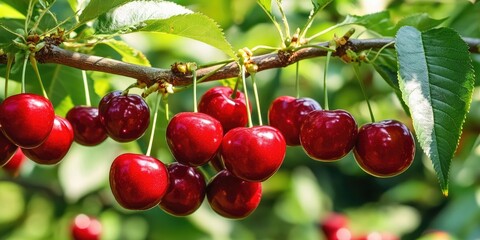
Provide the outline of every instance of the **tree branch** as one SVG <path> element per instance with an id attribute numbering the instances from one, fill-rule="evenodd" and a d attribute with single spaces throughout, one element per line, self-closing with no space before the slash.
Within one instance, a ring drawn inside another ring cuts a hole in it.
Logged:
<path id="1" fill-rule="evenodd" d="M 192 84 L 192 76 L 188 74 L 184 74 L 171 69 L 165 69 L 135 65 L 112 59 L 69 51 L 54 45 L 48 45 L 36 54 L 37 60 L 42 63 L 51 63 L 64 65 L 84 70 L 98 71 L 103 72 L 130 77 L 135 79 L 150 86 L 157 82 L 162 81 L 167 82 L 175 86 L 186 86 Z M 268 69 L 284 67 L 302 60 L 326 55 L 327 51 L 321 48 L 328 48 L 328 42 L 318 43 L 315 47 L 303 48 L 293 52 L 280 51 L 277 53 L 271 53 L 252 57 L 252 61 L 258 66 L 258 71 L 263 71 Z M 379 49 L 389 44 L 387 48 L 394 48 L 393 38 L 383 38 L 379 39 L 351 39 L 345 46 L 357 52 L 370 49 Z M 234 77 L 238 76 L 239 68 L 235 62 L 231 62 L 220 69 L 204 81 L 211 81 Z M 472 38 L 463 38 L 469 47 L 469 51 L 473 53 L 480 53 L 480 39 Z M 209 67 L 201 68 L 197 70 L 197 77 L 201 78 L 218 68 L 218 66 L 211 66 Z M 340 56 L 346 50 L 340 51 L 337 49 L 333 56 Z M 0 63 L 6 64 L 6 59 L 4 55 L 0 55 Z"/>

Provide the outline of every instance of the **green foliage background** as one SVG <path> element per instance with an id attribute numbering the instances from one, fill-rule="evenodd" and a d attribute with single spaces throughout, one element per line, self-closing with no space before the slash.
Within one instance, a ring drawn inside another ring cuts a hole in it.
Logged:
<path id="1" fill-rule="evenodd" d="M 336 163 L 321 163 L 308 158 L 300 147 L 288 147 L 285 161 L 278 173 L 263 184 L 264 191 L 261 205 L 251 216 L 242 220 L 229 220 L 216 215 L 206 203 L 193 215 L 181 218 L 170 216 L 158 208 L 143 212 L 124 211 L 114 200 L 108 185 L 108 173 L 110 164 L 116 156 L 124 152 L 146 152 L 150 132 L 134 143 L 120 144 L 109 140 L 96 147 L 85 147 L 74 144 L 66 158 L 58 166 L 46 167 L 27 162 L 23 168 L 20 177 L 13 179 L 0 171 L 0 239 L 68 239 L 70 221 L 78 212 L 97 216 L 103 224 L 105 239 L 323 239 L 319 224 L 330 212 L 341 212 L 349 217 L 354 234 L 365 234 L 373 231 L 394 233 L 405 239 L 417 239 L 434 230 L 442 230 L 459 239 L 480 239 L 480 153 L 477 138 L 480 128 L 480 93 L 475 90 L 459 148 L 451 164 L 450 177 L 450 194 L 448 198 L 442 196 L 432 164 L 418 146 L 415 161 L 408 171 L 394 178 L 380 179 L 366 174 L 357 166 L 351 154 Z M 228 58 L 225 53 L 204 43 L 187 38 L 159 33 L 134 32 L 117 37 L 111 42 L 96 45 L 91 54 L 167 69 L 173 63 L 195 61 L 200 65 Z M 425 13 L 424 21 L 416 27 L 428 29 L 438 24 L 452 28 L 463 36 L 480 38 L 480 15 L 480 4 L 466 1 L 393 1 L 382 1 L 377 11 L 388 9 L 380 19 L 362 19 L 357 29 L 362 38 L 377 37 L 375 32 L 388 33 L 380 21 L 386 18 L 395 23 L 415 13 Z M 180 0 L 175 2 L 213 19 L 224 29 L 226 39 L 236 49 L 261 45 L 280 46 L 278 34 L 268 18 L 254 0 L 202 0 L 198 1 Z M 330 65 L 328 79 L 329 103 L 331 109 L 345 109 L 352 114 L 360 125 L 370 121 L 366 103 L 354 74 L 352 67 L 334 58 Z M 64 116 L 72 106 L 86 104 L 80 70 L 67 67 L 47 64 L 39 66 L 43 80 L 58 115 Z M 375 70 L 373 65 L 361 65 L 361 74 L 377 120 L 398 119 L 414 129 L 395 91 Z M 295 65 L 285 68 L 265 71 L 257 74 L 263 118 L 266 122 L 269 104 L 279 95 L 295 95 Z M 316 33 L 344 20 L 348 14 L 361 16 L 372 12 L 375 8 L 370 1 L 335 0 L 320 13 L 308 33 Z M 324 58 L 316 58 L 300 62 L 301 96 L 314 98 L 323 105 L 323 86 Z M 135 80 L 97 72 L 88 72 L 89 84 L 93 106 L 110 90 L 127 88 Z M 311 9 L 310 1 L 283 1 L 292 28 L 303 27 Z M 159 118 L 152 155 L 167 163 L 174 161 L 165 144 L 166 118 Z M 192 88 L 169 96 L 171 114 L 193 110 Z M 9 7 L 29 1 L 0 1 L 0 18 L 17 18 L 21 15 Z M 27 91 L 41 93 L 31 68 L 27 68 Z M 73 12 L 68 2 L 58 0 L 52 9 L 69 17 Z M 19 93 L 21 72 L 18 66 L 13 74 L 9 94 Z M 336 34 L 340 36 L 352 26 L 343 26 L 321 36 L 317 41 L 328 41 Z M 384 66 L 391 65 L 392 50 L 386 50 L 376 64 Z M 229 81 L 203 83 L 198 86 L 199 95 L 215 86 Z M 473 55 L 473 62 L 479 81 L 480 57 Z M 387 30 L 391 37 L 402 25 L 410 25 L 409 20 L 403 20 L 395 30 Z M 0 76 L 5 76 L 5 66 L 0 66 Z M 147 100 L 152 107 L 155 98 L 150 95 Z M 93 15 L 79 19 L 89 20 Z M 376 32 L 366 31 L 363 26 Z M 259 122 L 254 113 L 254 122 Z M 128 46 L 119 42 L 124 40 Z M 145 57 L 137 54 L 139 50 Z"/>

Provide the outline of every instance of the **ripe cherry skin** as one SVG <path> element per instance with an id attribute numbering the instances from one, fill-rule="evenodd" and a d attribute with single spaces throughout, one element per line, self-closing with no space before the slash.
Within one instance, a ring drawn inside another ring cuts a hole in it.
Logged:
<path id="1" fill-rule="evenodd" d="M 102 227 L 101 223 L 95 218 L 84 214 L 80 214 L 76 216 L 71 224 L 71 234 L 73 239 L 76 240 L 97 240 L 101 239 Z"/>
<path id="2" fill-rule="evenodd" d="M 109 178 L 110 186 L 113 194 L 117 202 L 124 208 L 132 210 L 146 210 L 158 205 L 168 189 L 169 183 L 168 171 L 165 165 L 157 159 L 152 157 L 133 153 L 126 153 L 118 156 L 113 162 L 110 169 Z"/>
<path id="3" fill-rule="evenodd" d="M 0 132 L 0 167 L 3 166 L 9 162 L 14 155 L 18 148 L 18 146 L 17 146 L 4 136 L 3 132 Z"/>
<path id="4" fill-rule="evenodd" d="M 321 106 L 314 100 L 310 98 L 296 98 L 289 96 L 280 96 L 273 101 L 270 106 L 268 113 L 269 125 L 278 129 L 282 133 L 285 138 L 287 145 L 291 146 L 295 146 L 300 145 L 299 133 L 301 125 L 304 119 L 307 114 L 314 110 L 320 110 Z"/>
<path id="5" fill-rule="evenodd" d="M 20 171 L 22 166 L 27 158 L 25 156 L 20 148 L 19 147 L 13 156 L 2 168 L 5 171 L 11 176 L 13 177 L 17 177 Z"/>
<path id="6" fill-rule="evenodd" d="M 225 133 L 232 129 L 236 127 L 245 127 L 248 121 L 245 98 L 244 94 L 240 91 L 236 91 L 235 98 L 232 98 L 233 92 L 231 88 L 222 86 L 218 86 L 212 88 L 203 94 L 199 102 L 198 111 L 209 115 L 220 121 L 221 124 Z"/>
<path id="7" fill-rule="evenodd" d="M 39 164 L 50 165 L 56 164 L 62 160 L 64 156 L 68 153 L 74 138 L 74 134 L 73 129 L 70 123 L 65 119 L 56 115 L 53 127 L 50 134 L 46 140 L 39 146 L 35 148 L 31 149 L 23 149 L 23 153 L 30 159 L 35 162 Z"/>
<path id="8" fill-rule="evenodd" d="M 336 240 L 351 239 L 352 234 L 349 228 L 349 222 L 348 217 L 340 213 L 330 213 L 326 218 L 322 220 L 320 226 L 327 240 Z"/>
<path id="9" fill-rule="evenodd" d="M 104 118 L 107 108 L 108 102 L 113 98 L 121 95 L 122 93 L 122 91 L 118 90 L 107 93 L 105 96 L 103 96 L 99 103 L 98 108 L 98 110 L 100 121 L 103 125 L 104 123 Z"/>
<path id="10" fill-rule="evenodd" d="M 98 113 L 98 108 L 94 107 L 84 106 L 77 106 L 71 109 L 70 109 L 65 118 L 71 123 L 74 131 L 74 141 L 82 145 L 89 146 L 94 146 L 99 144 L 103 142 L 107 137 L 106 132 L 100 120 Z"/>
<path id="11" fill-rule="evenodd" d="M 191 166 L 200 166 L 205 164 L 213 158 L 218 151 L 223 137 L 223 130 L 219 121 L 212 117 L 203 113 L 183 112 L 175 115 L 170 121 L 166 130 L 166 138 L 169 149 L 177 161 L 183 164 Z"/>
<path id="12" fill-rule="evenodd" d="M 234 176 L 228 170 L 222 170 L 213 177 L 207 185 L 206 193 L 208 201 L 212 209 L 223 217 L 238 219 L 244 218 L 251 214 L 258 206 L 261 200 L 262 192 L 262 187 L 260 182 L 251 182 L 243 180 Z"/>
<path id="13" fill-rule="evenodd" d="M 176 162 L 167 166 L 170 184 L 166 193 L 159 204 L 161 209 L 175 216 L 186 216 L 196 211 L 202 203 L 205 196 L 206 182 L 204 176 L 197 168 L 181 164 Z"/>
<path id="14" fill-rule="evenodd" d="M 355 158 L 359 166 L 366 172 L 374 176 L 381 177 L 390 177 L 395 176 L 405 171 L 413 162 L 415 154 L 415 142 L 412 134 L 405 125 L 395 120 L 385 120 L 380 122 L 365 124 L 359 130 L 358 136 L 354 151 Z"/>
<path id="15" fill-rule="evenodd" d="M 133 141 L 139 138 L 144 134 L 150 123 L 150 111 L 148 106 L 144 99 L 141 96 L 132 94 L 127 96 L 121 95 L 112 97 L 108 102 L 106 108 L 103 112 L 99 110 L 99 113 L 103 119 L 104 126 L 107 133 L 111 138 L 119 142 L 128 142 Z"/>
<path id="16" fill-rule="evenodd" d="M 352 115 L 343 110 L 316 110 L 309 113 L 305 118 L 301 127 L 300 134 L 300 142 L 305 152 L 313 159 L 321 161 L 332 161 L 339 160 L 350 152 L 355 144 L 357 133 L 357 124 Z"/>
<path id="17" fill-rule="evenodd" d="M 276 129 L 270 126 L 256 126 L 251 128 L 241 127 L 230 130 L 223 138 L 221 149 L 221 155 L 226 169 L 230 171 L 235 176 L 247 181 L 264 181 L 273 175 L 280 167 L 284 159 L 286 151 L 286 144 L 283 135 Z"/>
<path id="18" fill-rule="evenodd" d="M 49 135 L 52 129 L 55 116 L 53 107 L 50 101 L 44 97 L 35 94 L 25 93 L 13 95 L 5 99 L 0 105 L 0 123 L 2 131 L 9 140 L 21 148 L 35 148 L 44 142 Z"/>

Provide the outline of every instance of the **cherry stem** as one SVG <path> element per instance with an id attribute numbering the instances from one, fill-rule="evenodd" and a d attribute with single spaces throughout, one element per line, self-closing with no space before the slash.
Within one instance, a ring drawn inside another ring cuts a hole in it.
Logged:
<path id="1" fill-rule="evenodd" d="M 236 80 L 235 86 L 232 92 L 232 95 L 230 96 L 233 100 L 234 99 L 237 97 L 238 86 L 239 87 L 240 78 L 237 78 L 237 82 Z"/>
<path id="2" fill-rule="evenodd" d="M 196 69 L 193 69 L 192 73 L 193 75 L 193 100 L 194 108 L 193 108 L 195 113 L 199 112 L 198 111 L 197 102 L 197 78 Z"/>
<path id="3" fill-rule="evenodd" d="M 198 171 L 199 169 L 200 171 L 203 175 L 205 178 L 206 179 L 211 179 L 211 175 L 210 174 L 203 166 L 201 166 L 197 167 Z"/>
<path id="4" fill-rule="evenodd" d="M 40 85 L 42 92 L 44 96 L 44 97 L 48 99 L 48 96 L 45 90 L 40 74 L 38 69 L 37 62 L 33 54 L 29 55 L 30 61 L 35 73 Z"/>
<path id="5" fill-rule="evenodd" d="M 25 82 L 26 67 L 28 60 L 28 52 L 27 55 L 25 57 L 23 66 L 22 71 L 22 80 L 21 93 L 25 93 L 26 92 L 25 85 L 26 85 Z"/>
<path id="6" fill-rule="evenodd" d="M 86 105 L 89 106 L 91 106 L 91 101 L 88 85 L 87 79 L 87 75 L 85 70 L 82 70 L 82 76 L 84 87 L 86 101 Z"/>
<path id="7" fill-rule="evenodd" d="M 254 95 L 256 103 L 257 110 L 258 116 L 259 125 L 263 125 L 263 123 L 261 113 L 260 103 L 259 96 L 255 79 L 255 73 L 251 73 L 252 84 L 254 92 Z"/>
<path id="8" fill-rule="evenodd" d="M 296 65 L 296 79 L 295 86 L 296 94 L 296 98 L 299 98 L 300 96 L 300 91 L 299 76 L 299 62 L 297 62 Z"/>
<path id="9" fill-rule="evenodd" d="M 244 92 L 246 105 L 248 121 L 248 127 L 253 127 L 253 123 L 252 121 L 250 107 L 250 103 L 249 101 L 247 87 L 245 79 L 245 67 L 242 63 L 240 66 L 241 75 L 241 79 L 243 83 Z"/>
<path id="10" fill-rule="evenodd" d="M 165 113 L 165 117 L 168 123 L 169 119 L 169 109 L 168 96 L 169 95 L 165 94 L 162 97 L 162 101 L 166 104 L 164 105 Z"/>
<path id="11" fill-rule="evenodd" d="M 7 65 L 5 81 L 5 88 L 4 97 L 7 98 L 8 94 L 8 86 L 10 73 L 12 64 L 13 64 L 14 56 L 13 54 L 8 54 L 7 57 Z"/>
<path id="12" fill-rule="evenodd" d="M 153 119 L 152 128 L 148 145 L 146 156 L 150 156 L 153 144 L 153 141 L 155 133 L 156 126 L 158 115 L 158 111 L 161 99 L 160 94 L 157 92 L 155 108 L 154 113 Z"/>
<path id="13" fill-rule="evenodd" d="M 359 71 L 359 67 L 357 64 L 353 64 L 353 67 L 355 74 L 356 77 L 359 82 L 360 87 L 365 99 L 366 100 L 370 115 L 372 123 L 373 122 L 375 122 L 375 118 L 373 113 L 369 99 L 366 93 L 365 87 L 363 82 L 360 77 Z"/>
<path id="14" fill-rule="evenodd" d="M 325 65 L 324 76 L 324 108 L 325 110 L 329 110 L 328 96 L 327 81 L 327 74 L 329 66 L 329 63 L 332 52 L 330 50 L 327 54 Z"/>

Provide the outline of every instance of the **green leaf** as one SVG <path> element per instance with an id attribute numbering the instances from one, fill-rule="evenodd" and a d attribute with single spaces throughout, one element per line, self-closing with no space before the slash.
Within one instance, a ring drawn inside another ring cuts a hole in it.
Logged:
<path id="1" fill-rule="evenodd" d="M 28 8 L 29 0 L 2 0 L 2 2 L 10 6 L 25 16 L 27 14 Z"/>
<path id="2" fill-rule="evenodd" d="M 148 32 L 155 32 L 175 35 L 194 39 L 205 43 L 215 47 L 221 50 L 231 57 L 236 57 L 230 44 L 223 35 L 223 31 L 214 20 L 200 13 L 195 13 L 188 9 L 172 2 L 164 1 L 132 1 L 101 16 L 96 25 L 97 32 L 109 34 L 114 33 L 123 33 L 143 31 Z"/>
<path id="3" fill-rule="evenodd" d="M 392 30 L 394 26 L 391 20 L 390 15 L 388 11 L 383 11 L 375 13 L 361 16 L 351 15 L 347 15 L 344 21 L 337 25 L 341 26 L 353 24 L 363 26 L 369 30 L 376 32 L 382 35 L 393 35 L 393 30 Z"/>
<path id="4" fill-rule="evenodd" d="M 434 29 L 423 33 L 412 27 L 407 26 L 400 29 L 397 34 L 395 47 L 397 51 L 399 70 L 399 83 L 404 101 L 409 107 L 418 140 L 426 155 L 431 159 L 444 195 L 448 195 L 448 181 L 450 164 L 459 142 L 463 124 L 471 102 L 474 83 L 474 73 L 467 45 L 455 31 L 446 28 Z"/>
<path id="5" fill-rule="evenodd" d="M 150 62 L 142 52 L 138 50 L 133 48 L 126 43 L 122 41 L 112 39 L 107 41 L 103 41 L 102 43 L 107 45 L 113 49 L 122 56 L 122 61 L 129 63 L 146 66 L 151 66 Z"/>
<path id="6" fill-rule="evenodd" d="M 421 31 L 425 31 L 437 26 L 444 22 L 447 18 L 441 19 L 433 19 L 428 16 L 428 14 L 424 13 L 419 13 L 421 14 L 416 14 L 406 17 L 402 19 L 397 23 L 395 27 L 395 32 L 399 29 L 404 26 L 411 26 Z"/>
<path id="7" fill-rule="evenodd" d="M 264 10 L 269 12 L 270 14 L 271 12 L 271 0 L 257 0 L 257 2 Z"/>
<path id="8" fill-rule="evenodd" d="M 91 0 L 90 2 L 85 8 L 82 12 L 79 18 L 80 22 L 84 23 L 85 22 L 92 20 L 109 11 L 114 8 L 126 3 L 130 1 L 128 0 L 112 0 L 108 1 L 102 0 Z"/>
<path id="9" fill-rule="evenodd" d="M 177 35 L 197 40 L 218 48 L 232 58 L 237 58 L 230 44 L 226 39 L 221 28 L 210 18 L 199 13 L 191 13 L 193 14 L 179 15 L 165 19 L 149 20 L 145 22 L 146 26 L 138 30 L 142 31 L 157 32 Z"/>
<path id="10" fill-rule="evenodd" d="M 318 0 L 314 1 L 312 0 L 312 4 L 314 5 L 314 11 L 320 10 L 322 9 L 332 2 L 334 0 Z"/>

